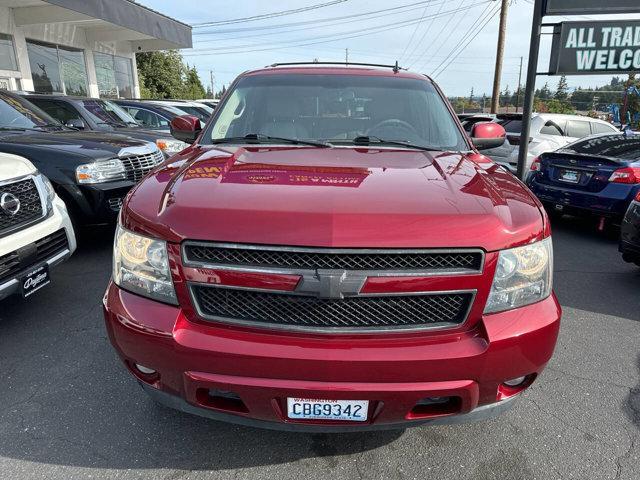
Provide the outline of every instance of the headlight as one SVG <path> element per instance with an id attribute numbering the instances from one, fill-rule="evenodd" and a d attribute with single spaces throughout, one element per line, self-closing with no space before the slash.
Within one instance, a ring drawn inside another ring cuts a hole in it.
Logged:
<path id="1" fill-rule="evenodd" d="M 512 309 L 531 304 L 546 298 L 552 293 L 553 253 L 551 237 L 530 245 L 501 251 L 499 257 L 490 294 L 485 307 L 484 313 L 493 313 Z"/>
<path id="2" fill-rule="evenodd" d="M 81 165 L 76 168 L 76 179 L 79 184 L 90 184 L 101 183 L 118 180 L 122 180 L 126 179 L 126 172 L 123 163 L 118 159 L 109 159 Z"/>
<path id="3" fill-rule="evenodd" d="M 178 304 L 170 272 L 166 242 L 146 237 L 133 233 L 118 226 L 116 232 L 114 244 L 113 269 L 113 279 L 118 286 L 137 294 L 167 303 Z"/>
<path id="4" fill-rule="evenodd" d="M 164 138 L 162 139 L 157 139 L 156 144 L 161 151 L 167 156 L 170 156 L 183 150 L 189 146 L 189 144 L 175 139 Z"/>
<path id="5" fill-rule="evenodd" d="M 56 194 L 54 189 L 51 183 L 47 177 L 41 174 L 37 174 L 36 178 L 37 182 L 36 183 L 40 185 L 42 189 L 41 193 L 44 197 L 48 212 L 52 207 L 52 203 L 55 198 Z"/>

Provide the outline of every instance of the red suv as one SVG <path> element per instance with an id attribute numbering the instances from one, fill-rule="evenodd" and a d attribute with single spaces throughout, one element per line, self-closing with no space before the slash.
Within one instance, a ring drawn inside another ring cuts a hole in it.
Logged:
<path id="1" fill-rule="evenodd" d="M 552 290 L 552 249 L 549 221 L 539 202 L 520 181 L 477 151 L 502 144 L 506 132 L 497 124 L 476 124 L 468 138 L 439 88 L 427 77 L 390 68 L 286 65 L 243 73 L 234 83 L 203 130 L 197 117 L 177 117 L 172 123 L 173 136 L 192 145 L 154 170 L 129 194 L 121 213 L 115 241 L 113 278 L 104 297 L 104 312 L 110 339 L 128 369 L 153 399 L 184 411 L 226 421 L 277 429 L 335 431 L 405 427 L 423 423 L 447 423 L 480 419 L 502 412 L 537 378 L 552 355 L 559 330 L 560 309 Z"/>

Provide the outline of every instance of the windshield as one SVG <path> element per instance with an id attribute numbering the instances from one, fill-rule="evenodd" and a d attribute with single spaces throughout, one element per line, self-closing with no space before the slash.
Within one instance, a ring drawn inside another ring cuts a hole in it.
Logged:
<path id="1" fill-rule="evenodd" d="M 585 155 L 592 155 L 632 160 L 640 159 L 640 136 L 633 135 L 629 137 L 620 133 L 615 134 L 598 136 L 579 141 L 567 146 L 563 151 L 566 152 L 573 152 Z"/>
<path id="2" fill-rule="evenodd" d="M 359 143 L 363 139 L 407 143 L 435 150 L 465 150 L 469 148 L 445 103 L 434 87 L 425 80 L 378 76 L 306 74 L 271 74 L 244 77 L 239 81 L 222 106 L 218 107 L 216 119 L 204 136 L 204 143 L 220 143 L 223 138 L 239 138 L 250 135 L 279 138 L 347 144 Z"/>
<path id="3" fill-rule="evenodd" d="M 20 97 L 9 95 L 0 91 L 0 128 L 25 128 L 27 129 L 53 125 L 62 127 L 61 124 L 47 114 L 42 110 L 26 100 Z"/>
<path id="4" fill-rule="evenodd" d="M 180 105 L 178 108 L 183 111 L 190 115 L 193 115 L 197 117 L 202 121 L 206 122 L 209 119 L 211 112 L 206 111 L 208 107 L 204 106 L 200 107 L 187 105 Z"/>
<path id="5" fill-rule="evenodd" d="M 94 99 L 82 101 L 84 107 L 95 122 L 99 124 L 104 123 L 114 126 L 134 126 L 138 124 L 130 115 L 117 105 L 109 101 Z"/>

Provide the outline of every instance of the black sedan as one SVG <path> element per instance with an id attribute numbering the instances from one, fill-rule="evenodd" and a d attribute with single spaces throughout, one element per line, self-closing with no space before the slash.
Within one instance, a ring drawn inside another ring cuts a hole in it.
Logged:
<path id="1" fill-rule="evenodd" d="M 57 120 L 67 126 L 81 130 L 102 131 L 118 133 L 142 140 L 156 143 L 167 157 L 184 149 L 188 145 L 171 137 L 168 126 L 151 129 L 144 127 L 122 108 L 112 101 L 94 98 L 61 95 L 25 94 L 25 98 Z"/>
<path id="2" fill-rule="evenodd" d="M 105 223 L 114 222 L 121 207 L 123 198 L 134 185 L 156 165 L 164 161 L 164 156 L 155 144 L 108 132 L 85 132 L 69 129 L 20 96 L 0 90 L 0 151 L 20 155 L 30 160 L 40 172 L 49 178 L 58 194 L 65 202 L 75 225 Z"/>
<path id="3" fill-rule="evenodd" d="M 630 263 L 634 263 L 640 267 L 640 191 L 631 203 L 623 220 L 621 227 L 620 249 L 624 260 Z"/>

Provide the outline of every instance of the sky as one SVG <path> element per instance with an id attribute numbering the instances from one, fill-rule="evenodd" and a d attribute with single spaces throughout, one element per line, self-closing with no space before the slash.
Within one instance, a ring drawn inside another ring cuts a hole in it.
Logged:
<path id="1" fill-rule="evenodd" d="M 196 68 L 204 84 L 208 86 L 213 71 L 215 90 L 227 85 L 241 72 L 278 62 L 309 61 L 344 61 L 347 48 L 349 61 L 390 64 L 398 60 L 401 67 L 432 75 L 448 96 L 468 96 L 473 87 L 475 95 L 491 94 L 499 25 L 499 0 L 281 0 L 277 1 L 235 0 L 230 2 L 199 0 L 137 0 L 143 4 L 193 26 L 193 49 L 182 50 L 185 61 Z M 525 83 L 533 7 L 532 0 L 512 0 L 508 13 L 505 55 L 501 85 L 513 91 L 518 86 L 520 61 L 523 56 L 522 83 Z M 219 22 L 324 4 L 332 5 L 274 18 L 206 26 L 196 25 L 208 22 Z M 569 86 L 587 88 L 608 84 L 611 76 L 575 76 L 568 78 Z M 545 71 L 548 67 L 550 36 L 544 34 L 538 70 Z M 559 77 L 538 76 L 537 86 L 542 86 L 546 81 L 554 90 Z M 617 18 L 615 16 L 579 16 L 573 20 Z M 562 21 L 568 18 L 548 17 L 544 21 Z"/>

